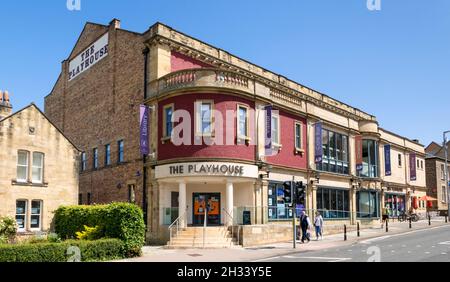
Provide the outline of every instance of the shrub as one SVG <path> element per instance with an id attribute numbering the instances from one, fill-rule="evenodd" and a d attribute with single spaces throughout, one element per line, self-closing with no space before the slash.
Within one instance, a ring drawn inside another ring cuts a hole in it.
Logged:
<path id="1" fill-rule="evenodd" d="M 77 247 L 80 251 L 80 258 L 82 262 L 111 260 L 124 258 L 123 247 L 122 241 L 117 239 L 101 239 L 103 240 L 91 241 L 67 241 L 60 243 L 48 243 L 26 244 L 22 244 L 0 245 L 0 262 L 66 262 L 71 260 L 76 253 L 67 252 L 70 247 Z"/>
<path id="2" fill-rule="evenodd" d="M 17 226 L 16 222 L 13 218 L 9 217 L 2 217 L 4 218 L 0 218 L 0 243 L 7 243 L 13 241 L 17 233 Z"/>
<path id="3" fill-rule="evenodd" d="M 109 205 L 83 206 L 71 206 L 61 207 L 55 212 L 54 223 L 56 233 L 60 235 L 63 240 L 76 238 L 76 232 L 83 230 L 84 226 L 97 226 L 100 233 L 100 237 L 115 238 L 122 240 L 124 253 L 129 257 L 137 256 L 141 254 L 141 249 L 145 241 L 145 227 L 142 210 L 137 206 L 133 204 L 123 203 L 113 203 Z"/>
<path id="4" fill-rule="evenodd" d="M 91 241 L 100 239 L 103 235 L 102 229 L 98 226 L 94 227 L 90 227 L 85 225 L 84 227 L 84 231 L 80 232 L 76 232 L 76 235 L 77 239 L 82 240 L 89 240 Z"/>

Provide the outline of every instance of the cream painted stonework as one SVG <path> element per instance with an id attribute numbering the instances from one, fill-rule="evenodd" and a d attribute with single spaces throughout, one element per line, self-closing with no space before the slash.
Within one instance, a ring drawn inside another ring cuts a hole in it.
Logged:
<path id="1" fill-rule="evenodd" d="M 32 104 L 24 109 L 0 121 L 0 216 L 16 217 L 16 200 L 23 200 L 27 202 L 25 229 L 21 232 L 42 231 L 49 231 L 55 211 L 60 205 L 76 205 L 78 196 L 78 167 L 77 163 L 79 152 L 75 146 L 52 124 L 36 106 Z M 33 152 L 44 154 L 42 183 L 32 183 Z M 17 180 L 18 151 L 28 152 L 28 180 L 22 183 Z M 40 228 L 31 229 L 31 201 L 41 201 Z"/>

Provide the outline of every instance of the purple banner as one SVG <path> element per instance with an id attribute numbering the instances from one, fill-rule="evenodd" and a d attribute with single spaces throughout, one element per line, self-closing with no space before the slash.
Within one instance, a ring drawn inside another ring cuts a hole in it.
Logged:
<path id="1" fill-rule="evenodd" d="M 149 141 L 149 131 L 148 127 L 149 115 L 149 109 L 146 105 L 141 105 L 140 108 L 140 150 L 142 155 L 148 155 L 150 154 Z"/>
<path id="2" fill-rule="evenodd" d="M 416 181 L 417 179 L 416 161 L 416 155 L 415 153 L 411 153 L 410 156 L 410 180 L 412 181 Z"/>
<path id="3" fill-rule="evenodd" d="M 385 145 L 384 147 L 385 155 L 384 153 L 385 161 L 385 174 L 386 176 L 390 176 L 392 175 L 391 162 L 391 145 L 387 144 L 389 145 Z"/>
<path id="4" fill-rule="evenodd" d="M 322 122 L 321 124 L 320 122 L 315 124 L 315 163 L 322 163 L 323 159 L 323 153 L 322 134 Z"/>
<path id="5" fill-rule="evenodd" d="M 271 106 L 267 106 L 265 109 L 266 113 L 265 124 L 265 130 L 266 134 L 265 139 L 265 156 L 272 156 L 273 151 L 272 150 L 272 113 L 273 107 Z"/>

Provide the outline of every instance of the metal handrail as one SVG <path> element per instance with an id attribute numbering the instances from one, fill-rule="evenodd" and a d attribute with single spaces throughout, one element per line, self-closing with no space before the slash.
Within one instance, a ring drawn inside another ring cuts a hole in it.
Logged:
<path id="1" fill-rule="evenodd" d="M 186 222 L 187 208 L 184 213 L 179 216 L 169 227 L 169 232 L 170 240 L 169 238 L 170 245 L 172 242 L 173 237 L 174 239 L 173 233 L 173 229 L 176 225 L 176 235 L 178 235 L 180 227 L 180 221 L 184 216 L 184 218 Z"/>
<path id="2" fill-rule="evenodd" d="M 231 233 L 232 241 L 234 238 L 234 218 L 225 208 L 221 209 L 224 211 L 226 216 L 230 219 L 231 219 Z M 238 227 L 237 234 L 237 245 L 240 245 L 240 226 L 241 225 L 237 224 L 237 229 Z M 226 224 L 226 231 L 228 231 L 228 227 Z"/>

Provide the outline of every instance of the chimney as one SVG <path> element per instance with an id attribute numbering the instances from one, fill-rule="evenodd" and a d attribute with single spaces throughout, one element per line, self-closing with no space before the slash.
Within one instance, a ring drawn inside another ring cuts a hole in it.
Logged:
<path id="1" fill-rule="evenodd" d="M 121 27 L 121 21 L 117 19 L 114 18 L 110 23 L 110 26 L 114 28 L 115 29 L 120 29 Z"/>
<path id="2" fill-rule="evenodd" d="M 12 105 L 11 105 L 8 91 L 4 91 L 0 90 L 0 120 L 12 114 Z"/>
<path id="3" fill-rule="evenodd" d="M 415 143 L 420 144 L 420 140 L 416 139 L 411 140 Z"/>

